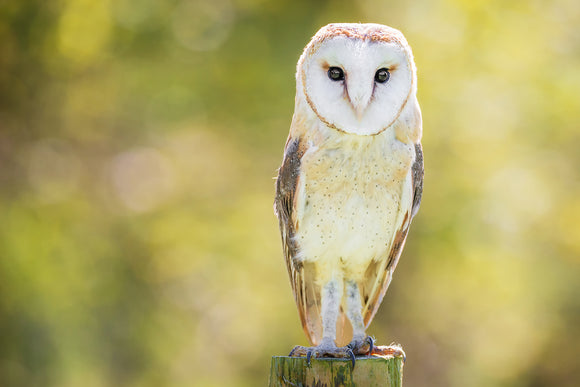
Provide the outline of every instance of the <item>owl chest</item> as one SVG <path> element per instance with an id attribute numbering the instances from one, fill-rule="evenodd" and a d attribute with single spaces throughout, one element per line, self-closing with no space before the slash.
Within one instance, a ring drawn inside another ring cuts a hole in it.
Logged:
<path id="1" fill-rule="evenodd" d="M 396 220 L 401 208 L 401 200 L 409 174 L 412 155 L 406 155 L 404 148 L 397 152 L 386 152 L 382 149 L 365 148 L 352 150 L 339 148 L 313 152 L 303 159 L 301 171 L 301 191 L 298 206 L 298 231 L 296 235 L 305 260 L 346 260 L 350 262 L 364 263 L 384 254 L 396 230 Z"/>

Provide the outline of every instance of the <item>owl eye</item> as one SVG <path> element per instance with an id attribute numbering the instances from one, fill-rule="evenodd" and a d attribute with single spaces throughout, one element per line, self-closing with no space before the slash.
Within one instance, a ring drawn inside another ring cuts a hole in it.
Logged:
<path id="1" fill-rule="evenodd" d="M 344 80 L 344 73 L 342 69 L 338 67 L 330 67 L 328 71 L 328 75 L 331 80 L 336 81 Z"/>
<path id="2" fill-rule="evenodd" d="M 380 68 L 375 74 L 375 81 L 379 83 L 384 83 L 388 81 L 390 77 L 390 73 L 389 73 L 388 69 L 384 68 Z"/>

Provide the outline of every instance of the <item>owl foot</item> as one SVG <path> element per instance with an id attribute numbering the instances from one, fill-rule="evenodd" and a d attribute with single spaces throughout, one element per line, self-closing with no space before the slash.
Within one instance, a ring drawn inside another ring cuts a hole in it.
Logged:
<path id="1" fill-rule="evenodd" d="M 349 346 L 341 347 L 337 347 L 334 343 L 330 344 L 323 344 L 313 347 L 309 347 L 297 346 L 293 348 L 289 355 L 291 357 L 307 357 L 307 365 L 310 366 L 311 359 L 312 357 L 319 358 L 325 358 L 329 357 L 334 358 L 349 358 L 354 369 L 356 359 L 353 350 Z"/>
<path id="2" fill-rule="evenodd" d="M 361 340 L 357 340 L 353 339 L 347 346 L 351 349 L 355 355 L 368 355 L 370 356 L 374 348 L 374 339 L 368 335 L 367 337 Z"/>
<path id="3" fill-rule="evenodd" d="M 406 360 L 406 355 L 402 348 L 398 345 L 392 345 L 388 346 L 374 346 L 369 353 L 371 355 L 385 357 L 401 357 L 403 360 L 403 364 Z"/>

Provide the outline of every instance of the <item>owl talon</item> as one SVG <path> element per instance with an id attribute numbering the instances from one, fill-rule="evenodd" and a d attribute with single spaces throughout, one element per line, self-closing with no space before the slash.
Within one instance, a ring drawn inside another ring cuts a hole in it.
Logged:
<path id="1" fill-rule="evenodd" d="M 368 353 L 366 354 L 370 357 L 372 354 L 374 347 L 374 339 L 372 337 L 368 336 L 367 337 L 365 341 L 367 341 L 370 347 Z"/>
<path id="2" fill-rule="evenodd" d="M 289 357 L 306 357 L 306 363 L 307 367 L 310 367 L 312 362 L 312 358 L 345 358 L 350 360 L 353 368 L 353 370 L 356 362 L 356 348 L 349 344 L 344 347 L 332 347 L 324 345 L 313 347 L 309 347 L 297 346 L 290 352 Z"/>
<path id="3" fill-rule="evenodd" d="M 347 350 L 347 354 L 349 355 L 352 365 L 352 369 L 354 370 L 356 359 L 356 358 L 352 349 L 348 348 Z"/>
<path id="4" fill-rule="evenodd" d="M 374 339 L 369 336 L 365 336 L 367 337 L 362 340 L 357 339 L 350 342 L 347 346 L 357 355 L 363 356 L 365 355 L 370 356 L 372 353 L 375 347 L 374 343 Z"/>

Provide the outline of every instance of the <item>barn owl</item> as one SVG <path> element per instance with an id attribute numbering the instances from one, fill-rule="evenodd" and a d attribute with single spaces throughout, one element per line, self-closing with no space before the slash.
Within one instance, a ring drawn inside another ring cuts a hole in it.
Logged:
<path id="1" fill-rule="evenodd" d="M 411 221 L 418 209 L 422 195 L 423 159 L 421 143 L 422 121 L 416 94 L 417 87 L 416 70 L 410 47 L 400 31 L 379 24 L 329 24 L 318 31 L 305 48 L 297 64 L 295 110 L 276 183 L 275 212 L 279 220 L 285 259 L 302 325 L 312 347 L 296 346 L 289 356 L 344 357 L 354 359 L 355 355 L 371 354 L 377 348 L 366 332 L 386 292 L 403 248 Z"/>

